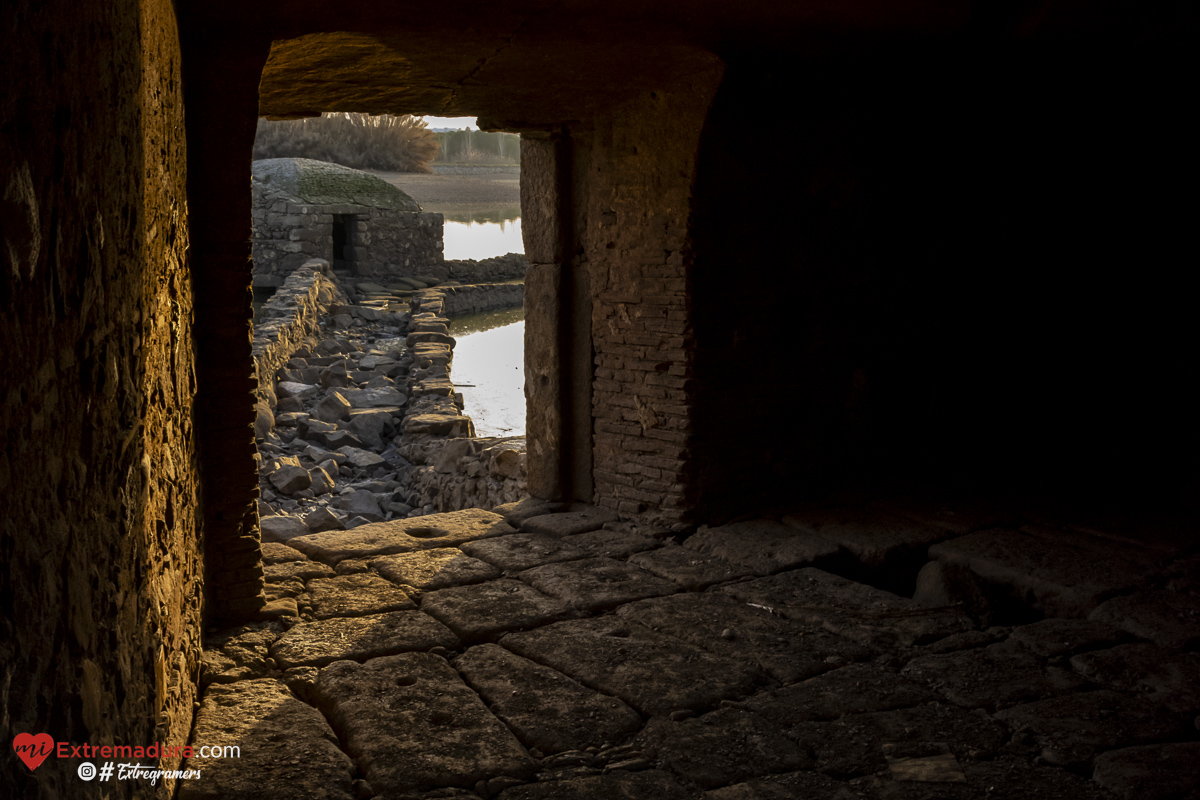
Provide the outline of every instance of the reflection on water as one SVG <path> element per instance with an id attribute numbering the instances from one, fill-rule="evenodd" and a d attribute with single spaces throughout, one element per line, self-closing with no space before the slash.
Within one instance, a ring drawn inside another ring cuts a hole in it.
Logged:
<path id="1" fill-rule="evenodd" d="M 523 308 L 457 318 L 451 322 L 451 333 L 457 338 L 453 356 L 452 376 L 457 389 L 464 394 L 465 413 L 473 419 L 478 436 L 502 436 L 523 435 L 525 431 L 525 412 L 523 350 Z"/>
<path id="2" fill-rule="evenodd" d="M 502 223 L 514 220 L 519 220 L 521 216 L 521 209 L 519 204 L 510 204 L 479 206 L 471 206 L 467 208 L 443 212 L 445 221 L 470 224 L 479 223 Z"/>
<path id="3" fill-rule="evenodd" d="M 452 318 L 449 327 L 451 334 L 457 338 L 466 336 L 474 333 L 490 330 L 524 320 L 523 319 L 523 308 L 516 308 L 469 315 Z"/>
<path id="4" fill-rule="evenodd" d="M 472 259 L 479 260 L 511 253 L 524 253 L 520 222 L 520 204 L 473 207 L 465 210 L 444 214 L 444 258 L 449 259 Z"/>

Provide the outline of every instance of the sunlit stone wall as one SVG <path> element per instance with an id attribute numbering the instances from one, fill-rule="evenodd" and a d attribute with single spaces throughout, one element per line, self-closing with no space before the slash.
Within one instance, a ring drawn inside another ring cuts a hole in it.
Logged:
<path id="1" fill-rule="evenodd" d="M 0 106 L 0 336 L 0 439 L 0 481 L 6 505 L 0 531 L 0 771 L 0 797 L 171 797 L 174 782 L 82 782 L 74 773 L 79 761 L 50 758 L 31 772 L 10 746 L 16 733 L 49 734 L 56 742 L 141 745 L 186 743 L 191 725 L 200 651 L 201 573 L 193 397 L 196 388 L 180 64 L 175 12 L 167 0 L 123 0 L 65 8 L 35 0 L 15 0 L 0 5 L 0 30 L 10 32 L 0 56 L 6 87 Z"/>

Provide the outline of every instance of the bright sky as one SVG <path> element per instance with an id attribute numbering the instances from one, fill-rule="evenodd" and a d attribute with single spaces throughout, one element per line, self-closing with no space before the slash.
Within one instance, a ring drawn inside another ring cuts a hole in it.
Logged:
<path id="1" fill-rule="evenodd" d="M 457 130 L 465 128 L 478 130 L 477 121 L 477 117 L 455 117 L 451 118 L 441 117 L 425 116 L 423 118 L 430 129 L 443 128 L 447 128 Z"/>

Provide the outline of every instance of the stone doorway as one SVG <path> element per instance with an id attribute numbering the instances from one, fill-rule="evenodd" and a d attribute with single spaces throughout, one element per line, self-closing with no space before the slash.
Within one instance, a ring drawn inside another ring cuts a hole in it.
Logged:
<path id="1" fill-rule="evenodd" d="M 351 241 L 352 241 L 351 233 L 354 223 L 354 215 L 334 214 L 332 225 L 332 258 L 334 269 L 347 269 L 357 274 L 353 262 Z"/>

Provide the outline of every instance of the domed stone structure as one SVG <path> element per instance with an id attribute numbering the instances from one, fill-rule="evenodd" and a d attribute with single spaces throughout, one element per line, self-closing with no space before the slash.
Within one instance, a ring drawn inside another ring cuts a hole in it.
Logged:
<path id="1" fill-rule="evenodd" d="M 372 174 L 334 164 L 302 158 L 277 158 L 255 161 L 252 166 L 254 287 L 279 287 L 292 271 L 312 257 L 327 258 L 336 269 L 346 270 L 355 275 L 415 275 L 443 262 L 443 215 L 426 212 L 403 191 Z"/>

